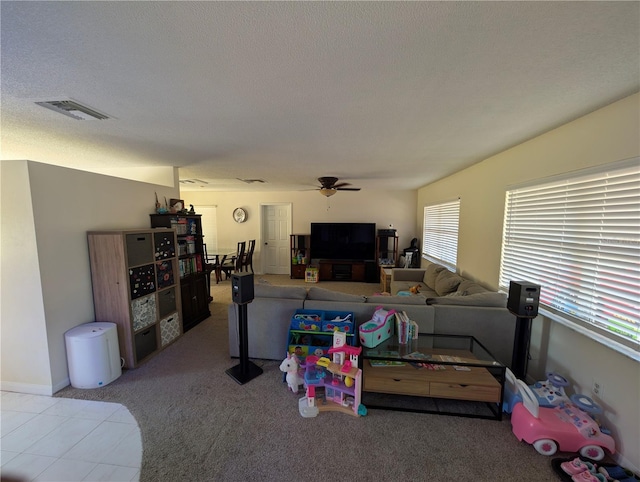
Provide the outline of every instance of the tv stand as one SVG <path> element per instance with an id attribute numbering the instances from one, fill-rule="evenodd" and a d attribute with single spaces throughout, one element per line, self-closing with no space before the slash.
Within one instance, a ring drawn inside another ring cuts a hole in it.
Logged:
<path id="1" fill-rule="evenodd" d="M 319 260 L 319 281 L 365 281 L 365 261 L 359 260 Z"/>

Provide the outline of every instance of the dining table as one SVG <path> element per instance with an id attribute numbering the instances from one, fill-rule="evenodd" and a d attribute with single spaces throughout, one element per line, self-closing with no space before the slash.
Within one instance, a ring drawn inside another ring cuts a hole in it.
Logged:
<path id="1" fill-rule="evenodd" d="M 206 264 L 210 265 L 209 272 L 214 271 L 216 279 L 216 285 L 220 282 L 222 275 L 222 267 L 225 262 L 228 258 L 232 258 L 237 256 L 237 250 L 234 248 L 220 248 L 212 252 L 207 252 Z"/>

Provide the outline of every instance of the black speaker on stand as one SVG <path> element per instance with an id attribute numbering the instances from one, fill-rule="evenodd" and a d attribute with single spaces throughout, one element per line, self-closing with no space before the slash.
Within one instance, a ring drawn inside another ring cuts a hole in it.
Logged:
<path id="1" fill-rule="evenodd" d="M 240 363 L 225 372 L 239 384 L 246 383 L 263 373 L 262 369 L 249 360 L 248 353 L 247 305 L 254 299 L 254 286 L 253 273 L 238 273 L 232 275 L 231 279 L 232 295 L 232 301 L 237 304 L 239 332 L 239 353 Z"/>
<path id="2" fill-rule="evenodd" d="M 525 380 L 527 370 L 531 332 L 531 320 L 537 316 L 540 293 L 540 286 L 535 284 L 523 281 L 510 281 L 509 294 L 507 305 L 508 310 L 517 317 L 514 337 L 514 341 L 511 370 L 518 379 Z"/>

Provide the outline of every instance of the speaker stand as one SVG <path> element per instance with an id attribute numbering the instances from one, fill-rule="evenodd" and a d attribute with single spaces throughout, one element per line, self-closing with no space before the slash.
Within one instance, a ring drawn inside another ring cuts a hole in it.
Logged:
<path id="1" fill-rule="evenodd" d="M 226 370 L 226 373 L 238 383 L 242 385 L 250 381 L 263 373 L 262 369 L 249 360 L 248 353 L 248 340 L 247 317 L 247 304 L 238 304 L 239 326 L 239 333 L 240 343 L 239 347 L 240 363 L 233 367 Z"/>
<path id="2" fill-rule="evenodd" d="M 525 379 L 527 370 L 531 331 L 531 326 L 532 318 L 517 317 L 514 338 L 514 342 L 512 360 L 512 371 L 516 378 L 526 381 Z"/>

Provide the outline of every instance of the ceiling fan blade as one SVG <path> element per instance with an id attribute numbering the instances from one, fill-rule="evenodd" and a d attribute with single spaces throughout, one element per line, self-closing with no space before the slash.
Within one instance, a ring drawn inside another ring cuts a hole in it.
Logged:
<path id="1" fill-rule="evenodd" d="M 341 191 L 359 191 L 362 189 L 358 188 L 354 188 L 340 187 L 335 187 L 334 185 L 334 189 Z"/>

